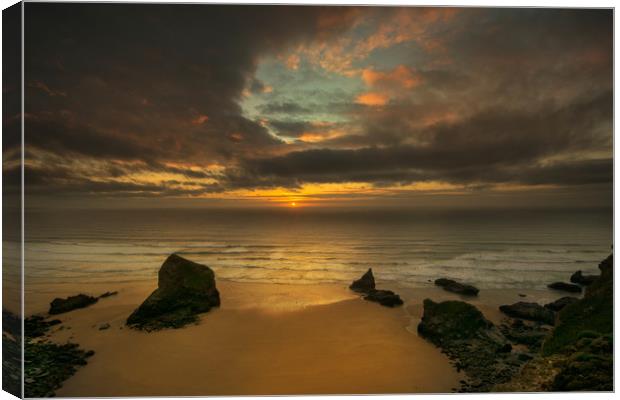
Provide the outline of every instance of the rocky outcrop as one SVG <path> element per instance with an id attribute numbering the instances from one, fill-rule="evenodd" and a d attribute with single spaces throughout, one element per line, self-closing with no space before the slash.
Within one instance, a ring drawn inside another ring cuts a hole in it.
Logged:
<path id="1" fill-rule="evenodd" d="M 418 332 L 435 344 L 442 345 L 453 340 L 471 339 L 477 337 L 493 328 L 493 324 L 485 318 L 481 312 L 474 306 L 465 302 L 459 301 L 446 301 L 438 303 L 426 298 L 423 303 L 424 311 L 421 321 L 418 326 Z"/>
<path id="2" fill-rule="evenodd" d="M 61 387 L 63 382 L 74 374 L 80 366 L 86 365 L 88 358 L 94 355 L 94 351 L 87 351 L 80 348 L 78 344 L 72 343 L 58 344 L 46 341 L 38 342 L 27 340 L 24 347 L 25 361 L 25 377 L 24 381 L 25 397 L 33 398 L 50 397 L 55 396 L 54 391 Z"/>
<path id="3" fill-rule="evenodd" d="M 435 285 L 439 286 L 444 288 L 444 290 L 463 295 L 468 296 L 477 296 L 479 289 L 471 285 L 465 284 L 460 283 L 453 280 L 444 278 L 439 279 L 435 280 Z"/>
<path id="4" fill-rule="evenodd" d="M 611 255 L 598 265 L 602 275 L 587 287 L 584 297 L 564 306 L 558 314 L 555 327 L 545 339 L 539 355 L 525 365 L 519 374 L 506 385 L 497 386 L 495 390 L 517 391 L 613 391 L 613 380 L 613 256 Z"/>
<path id="5" fill-rule="evenodd" d="M 371 290 L 363 299 L 370 301 L 377 302 L 383 306 L 392 307 L 398 306 L 403 304 L 403 302 L 399 295 L 389 290 Z"/>
<path id="6" fill-rule="evenodd" d="M 511 322 L 503 323 L 500 326 L 500 330 L 508 340 L 516 344 L 527 346 L 531 352 L 538 352 L 545 338 L 548 334 L 550 330 L 547 326 L 537 322 L 526 322 L 521 319 L 512 319 Z"/>
<path id="7" fill-rule="evenodd" d="M 564 282 L 555 282 L 548 285 L 548 288 L 556 290 L 569 292 L 572 293 L 581 293 L 582 289 L 579 285 L 566 283 Z"/>
<path id="8" fill-rule="evenodd" d="M 579 299 L 570 296 L 566 296 L 544 305 L 544 307 L 556 312 L 560 311 L 565 307 L 578 301 Z"/>
<path id="9" fill-rule="evenodd" d="M 149 331 L 165 328 L 178 328 L 197 321 L 197 314 L 207 312 L 212 308 L 220 305 L 219 293 L 215 283 L 215 274 L 209 267 L 190 261 L 175 254 L 171 254 L 163 264 L 158 273 L 158 288 L 127 318 L 127 325 L 134 328 Z"/>
<path id="10" fill-rule="evenodd" d="M 450 358 L 454 362 L 457 369 L 466 371 L 467 379 L 462 384 L 461 391 L 476 392 L 489 391 L 495 384 L 506 382 L 512 377 L 527 358 L 522 357 L 522 353 L 513 351 L 510 343 L 494 325 L 473 305 L 460 301 L 447 301 L 438 303 L 426 298 L 424 302 L 424 313 L 418 328 L 420 335 L 440 347 Z"/>
<path id="11" fill-rule="evenodd" d="M 584 275 L 581 270 L 579 270 L 572 274 L 570 278 L 570 282 L 581 285 L 586 286 L 590 285 L 592 283 L 598 279 L 598 276 L 594 275 Z"/>
<path id="12" fill-rule="evenodd" d="M 367 272 L 359 279 L 354 281 L 349 287 L 352 290 L 361 293 L 368 293 L 373 290 L 375 290 L 375 282 L 372 270 L 370 267 Z"/>
<path id="13" fill-rule="evenodd" d="M 375 282 L 372 270 L 370 267 L 367 272 L 359 279 L 354 281 L 349 287 L 353 291 L 363 294 L 363 298 L 369 301 L 376 302 L 387 307 L 395 307 L 403 304 L 403 302 L 399 295 L 389 290 L 379 290 L 375 288 Z"/>
<path id="14" fill-rule="evenodd" d="M 79 294 L 74 296 L 71 296 L 65 299 L 61 298 L 56 298 L 50 303 L 50 307 L 49 314 L 53 314 L 52 315 L 64 313 L 77 309 L 86 307 L 95 303 L 99 300 L 94 297 L 83 294 Z"/>
<path id="15" fill-rule="evenodd" d="M 503 305 L 499 307 L 500 311 L 511 317 L 524 319 L 542 322 L 553 326 L 555 319 L 555 313 L 549 309 L 536 303 L 530 302 L 518 302 L 511 305 Z"/>
<path id="16" fill-rule="evenodd" d="M 45 335 L 51 326 L 61 324 L 61 321 L 57 319 L 47 321 L 44 317 L 36 315 L 28 317 L 24 320 L 24 333 L 27 338 L 35 338 L 40 337 Z"/>

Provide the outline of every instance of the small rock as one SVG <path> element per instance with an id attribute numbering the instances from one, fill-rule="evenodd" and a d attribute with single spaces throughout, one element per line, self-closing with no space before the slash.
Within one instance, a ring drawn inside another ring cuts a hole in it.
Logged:
<path id="1" fill-rule="evenodd" d="M 582 285 L 586 286 L 589 285 L 598 279 L 598 276 L 594 275 L 583 275 L 582 271 L 578 269 L 578 271 L 571 275 L 570 280 L 573 283 Z"/>
<path id="2" fill-rule="evenodd" d="M 109 323 L 105 323 L 105 324 L 100 325 L 98 329 L 101 330 L 105 330 L 110 328 L 110 324 Z"/>
<path id="3" fill-rule="evenodd" d="M 389 290 L 371 290 L 363 299 L 367 300 L 380 303 L 381 305 L 389 307 L 393 307 L 398 306 L 403 304 L 403 302 L 399 295 Z"/>
<path id="4" fill-rule="evenodd" d="M 367 272 L 359 279 L 354 281 L 349 287 L 353 291 L 364 293 L 369 293 L 373 290 L 375 290 L 375 282 L 374 277 L 372 272 L 372 268 L 369 268 Z"/>
<path id="5" fill-rule="evenodd" d="M 556 312 L 558 312 L 564 308 L 565 307 L 578 301 L 580 299 L 578 299 L 574 297 L 566 296 L 545 305 L 544 307 Z"/>
<path id="6" fill-rule="evenodd" d="M 49 314 L 58 314 L 68 312 L 77 309 L 86 307 L 97 302 L 97 298 L 83 294 L 79 294 L 75 296 L 71 296 L 65 299 L 61 298 L 56 298 L 50 303 L 50 307 Z"/>
<path id="7" fill-rule="evenodd" d="M 503 305 L 499 307 L 500 311 L 511 317 L 521 318 L 546 323 L 550 325 L 553 325 L 555 321 L 555 313 L 552 311 L 536 303 L 528 302 L 518 302 L 511 305 Z"/>
<path id="8" fill-rule="evenodd" d="M 565 291 L 573 293 L 581 293 L 583 289 L 579 286 L 575 284 L 571 284 L 563 282 L 555 282 L 548 285 L 548 288 L 556 290 Z"/>
<path id="9" fill-rule="evenodd" d="M 444 278 L 439 279 L 435 280 L 435 285 L 439 286 L 444 288 L 444 290 L 463 295 L 470 296 L 476 296 L 480 290 L 475 287 L 471 285 L 459 283 L 453 280 Z"/>

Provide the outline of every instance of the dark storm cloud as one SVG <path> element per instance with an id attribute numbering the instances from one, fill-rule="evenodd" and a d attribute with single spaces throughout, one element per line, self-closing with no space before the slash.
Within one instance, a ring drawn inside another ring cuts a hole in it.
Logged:
<path id="1" fill-rule="evenodd" d="M 424 57 L 403 47 L 398 63 L 409 63 L 403 71 L 412 71 L 418 81 L 409 88 L 395 77 L 389 86 L 373 85 L 354 75 L 358 86 L 386 97 L 385 105 L 374 106 L 357 103 L 357 93 L 338 87 L 340 79 L 322 83 L 330 89 L 320 96 L 301 92 L 266 96 L 270 101 L 256 104 L 256 121 L 245 114 L 241 106 L 248 95 L 257 96 L 272 89 L 255 75 L 259 61 L 265 57 L 277 57 L 301 44 L 316 43 L 327 46 L 350 28 L 374 18 L 389 26 L 398 12 L 417 12 L 413 9 L 188 5 L 68 4 L 27 3 L 26 8 L 26 146 L 31 149 L 26 179 L 34 191 L 166 196 L 194 195 L 240 188 L 296 187 L 309 182 L 370 182 L 377 186 L 412 182 L 441 181 L 483 188 L 502 183 L 533 185 L 579 185 L 611 183 L 613 14 L 608 10 L 462 9 L 447 24 L 439 23 L 420 37 L 428 42 Z M 308 131 L 321 139 L 320 119 L 326 114 L 338 122 L 338 133 L 317 143 L 287 142 L 276 136 L 295 138 Z M 135 172 L 179 175 L 199 181 L 212 178 L 218 182 L 187 184 L 173 179 L 157 184 L 130 182 L 126 177 Z M 378 73 L 396 72 L 395 65 L 383 70 L 378 66 L 391 60 L 370 52 L 367 60 L 355 60 Z M 208 172 L 206 167 L 215 164 L 226 167 L 222 173 Z M 5 148 L 18 146 L 18 140 L 5 137 Z M 320 80 L 325 74 L 319 70 L 307 75 Z M 5 118 L 5 129 L 17 126 Z"/>
<path id="2" fill-rule="evenodd" d="M 312 127 L 312 123 L 305 121 L 281 120 L 270 120 L 269 125 L 273 127 L 277 131 L 279 136 L 295 137 L 299 136 L 303 133 L 309 131 Z"/>
<path id="3" fill-rule="evenodd" d="M 535 114 L 500 109 L 486 110 L 459 123 L 432 126 L 418 135 L 424 144 L 414 145 L 402 143 L 386 147 L 365 147 L 357 149 L 335 149 L 325 148 L 293 152 L 277 157 L 246 160 L 244 167 L 248 174 L 256 178 L 265 177 L 288 178 L 291 185 L 307 182 L 386 181 L 403 182 L 437 180 L 458 183 L 466 183 L 478 181 L 500 182 L 553 183 L 548 177 L 554 177 L 557 183 L 588 183 L 586 178 L 591 177 L 594 182 L 600 182 L 601 177 L 610 178 L 610 164 L 595 164 L 596 168 L 591 171 L 589 162 L 578 161 L 571 167 L 570 163 L 563 164 L 561 168 L 541 169 L 545 174 L 534 180 L 531 168 L 540 159 L 557 153 L 593 149 L 606 150 L 610 145 L 610 137 L 592 134 L 601 121 L 611 121 L 613 94 L 606 93 L 586 101 L 557 109 L 550 108 Z M 403 126 L 403 120 L 393 120 L 390 124 L 387 120 L 382 128 L 405 138 L 409 131 L 398 132 Z M 579 173 L 580 168 L 587 168 L 587 172 Z M 609 171 L 602 171 L 609 166 Z"/>
<path id="4" fill-rule="evenodd" d="M 331 34 L 347 28 L 346 19 L 339 25 L 337 16 L 349 14 L 350 10 L 341 8 L 271 7 L 182 5 L 38 4 L 26 5 L 26 74 L 28 82 L 27 113 L 39 118 L 58 119 L 50 124 L 59 127 L 63 122 L 62 113 L 70 113 L 73 120 L 70 130 L 78 129 L 85 133 L 73 134 L 39 126 L 31 126 L 26 137 L 28 145 L 46 147 L 46 141 L 54 142 L 54 150 L 62 151 L 59 146 L 91 156 L 149 159 L 156 155 L 159 159 L 229 159 L 256 146 L 262 147 L 280 143 L 261 126 L 244 117 L 238 103 L 244 88 L 262 91 L 263 84 L 253 78 L 258 57 L 283 48 L 305 38 Z M 92 154 L 93 148 L 103 148 L 101 155 Z M 50 96 L 50 93 L 63 93 L 63 96 Z M 323 23 L 327 16 L 332 23 Z"/>

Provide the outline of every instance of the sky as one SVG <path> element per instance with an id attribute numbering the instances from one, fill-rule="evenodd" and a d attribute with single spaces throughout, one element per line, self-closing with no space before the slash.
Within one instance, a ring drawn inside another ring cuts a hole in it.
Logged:
<path id="1" fill-rule="evenodd" d="M 449 8 L 71 4 L 25 3 L 25 178 L 27 195 L 37 206 L 231 206 L 294 207 L 362 206 L 393 207 L 442 206 L 480 206 L 611 207 L 613 179 L 613 16 L 611 10 Z M 5 142 L 5 186 L 19 181 L 18 142 Z M 5 128 L 20 122 L 18 118 L 4 118 Z"/>

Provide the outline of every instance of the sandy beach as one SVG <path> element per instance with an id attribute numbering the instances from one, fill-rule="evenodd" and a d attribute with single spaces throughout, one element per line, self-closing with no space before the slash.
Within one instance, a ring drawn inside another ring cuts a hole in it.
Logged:
<path id="1" fill-rule="evenodd" d="M 417 335 L 416 328 L 422 314 L 422 299 L 446 300 L 461 297 L 432 286 L 416 289 L 400 287 L 396 283 L 378 282 L 380 286 L 398 291 L 405 301 L 404 307 L 388 308 L 361 299 L 344 285 L 287 285 L 232 282 L 221 280 L 217 282 L 222 298 L 222 306 L 202 315 L 198 324 L 182 328 L 149 333 L 128 329 L 124 324 L 127 317 L 155 287 L 151 284 L 85 285 L 80 288 L 59 285 L 41 290 L 30 287 L 26 314 L 45 313 L 52 297 L 80 293 L 99 294 L 109 290 L 119 290 L 118 295 L 103 299 L 90 307 L 59 315 L 64 324 L 52 328 L 49 340 L 61 343 L 69 340 L 95 352 L 95 356 L 57 391 L 58 396 L 218 395 L 401 393 L 423 393 L 452 392 L 462 378 L 439 349 Z M 522 299 L 521 294 L 537 301 L 553 300 L 559 294 L 549 291 L 488 290 L 472 301 L 490 320 L 499 321 L 502 317 L 497 310 L 497 305 Z M 109 329 L 99 330 L 102 324 L 110 324 Z"/>

